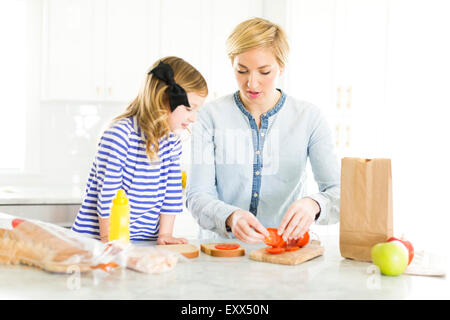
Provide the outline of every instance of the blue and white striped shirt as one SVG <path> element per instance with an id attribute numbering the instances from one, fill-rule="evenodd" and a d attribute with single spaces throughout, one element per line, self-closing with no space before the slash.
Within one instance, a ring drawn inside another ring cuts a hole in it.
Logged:
<path id="1" fill-rule="evenodd" d="M 139 128 L 135 117 L 129 117 L 118 121 L 111 125 L 102 135 L 89 176 L 83 201 L 71 230 L 89 235 L 98 239 L 100 238 L 98 217 L 105 218 L 109 217 L 112 201 L 120 187 L 125 190 L 130 203 L 130 240 L 157 240 L 159 228 L 160 214 L 177 214 L 182 212 L 183 208 L 180 159 L 182 151 L 181 141 L 178 136 L 172 133 L 168 137 L 159 139 L 159 160 L 150 162 L 146 154 L 146 141 L 144 133 Z"/>

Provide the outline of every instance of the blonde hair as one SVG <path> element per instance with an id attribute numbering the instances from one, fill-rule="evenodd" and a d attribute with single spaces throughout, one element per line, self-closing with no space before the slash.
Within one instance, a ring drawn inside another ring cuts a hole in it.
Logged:
<path id="1" fill-rule="evenodd" d="M 130 103 L 125 112 L 114 119 L 113 122 L 127 117 L 136 116 L 138 125 L 145 135 L 146 141 L 146 153 L 150 161 L 156 159 L 159 148 L 159 139 L 169 136 L 170 130 L 168 119 L 170 113 L 168 91 L 169 86 L 163 81 L 148 73 L 162 61 L 163 62 L 170 65 L 174 73 L 174 79 L 176 83 L 183 87 L 186 93 L 193 92 L 205 97 L 209 94 L 207 84 L 200 72 L 191 65 L 182 59 L 174 56 L 170 56 L 158 60 L 151 66 L 136 98 Z"/>
<path id="2" fill-rule="evenodd" d="M 226 47 L 227 53 L 233 64 L 234 58 L 241 53 L 254 48 L 271 48 L 278 63 L 281 68 L 284 68 L 287 63 L 287 60 L 289 52 L 289 46 L 286 33 L 280 26 L 265 19 L 261 18 L 252 18 L 237 25 L 226 41 Z"/>

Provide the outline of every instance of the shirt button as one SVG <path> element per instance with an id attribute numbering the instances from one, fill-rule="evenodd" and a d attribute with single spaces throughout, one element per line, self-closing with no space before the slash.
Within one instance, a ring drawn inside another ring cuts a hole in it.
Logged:
<path id="1" fill-rule="evenodd" d="M 258 197 L 258 193 L 254 193 L 254 195 L 253 195 L 255 198 Z"/>
<path id="2" fill-rule="evenodd" d="M 260 174 L 260 171 L 256 171 L 255 174 L 258 175 Z"/>
<path id="3" fill-rule="evenodd" d="M 256 154 L 259 155 L 260 153 L 259 149 L 258 151 L 257 149 Z"/>
<path id="4" fill-rule="evenodd" d="M 263 137 L 265 135 L 262 131 L 261 136 Z"/>

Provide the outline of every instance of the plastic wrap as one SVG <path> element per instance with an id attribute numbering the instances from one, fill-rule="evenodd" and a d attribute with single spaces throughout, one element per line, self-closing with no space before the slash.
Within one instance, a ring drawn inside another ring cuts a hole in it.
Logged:
<path id="1" fill-rule="evenodd" d="M 126 268 L 145 273 L 158 273 L 170 271 L 175 267 L 182 255 L 148 246 L 144 247 L 118 242 L 103 243 L 98 240 L 81 235 L 71 230 L 52 224 L 34 220 L 26 220 L 9 215 L 0 213 L 0 263 L 13 265 L 22 264 L 33 266 L 49 272 L 64 273 L 71 273 L 74 269 L 81 273 L 100 270 L 107 272 L 117 268 Z"/>

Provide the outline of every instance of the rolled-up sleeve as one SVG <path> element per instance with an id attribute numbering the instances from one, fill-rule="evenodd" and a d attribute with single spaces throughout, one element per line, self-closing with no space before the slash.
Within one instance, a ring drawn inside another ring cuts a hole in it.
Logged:
<path id="1" fill-rule="evenodd" d="M 340 186 L 340 163 L 336 154 L 333 138 L 330 127 L 322 113 L 318 112 L 317 116 L 312 123 L 312 129 L 308 147 L 308 154 L 315 180 L 318 185 L 319 192 L 307 196 L 318 202 L 320 209 L 320 215 L 316 222 L 318 224 L 333 224 L 339 222 Z"/>
<path id="2" fill-rule="evenodd" d="M 215 158 L 214 131 L 213 122 L 204 108 L 199 112 L 198 121 L 192 125 L 191 146 L 191 169 L 188 176 L 186 195 L 186 206 L 202 228 L 216 232 L 228 239 L 231 235 L 227 232 L 225 222 L 229 215 L 240 208 L 226 203 L 219 199 L 216 186 Z"/>

